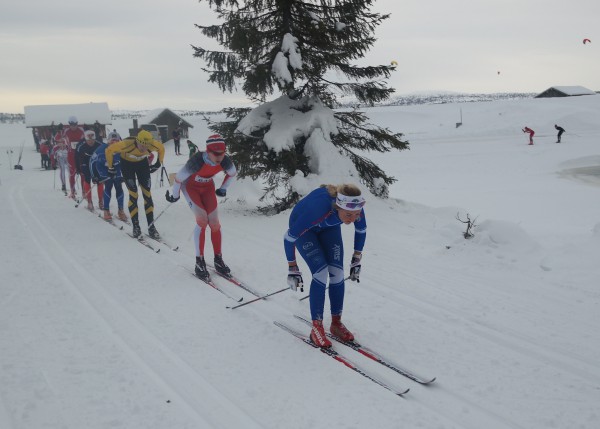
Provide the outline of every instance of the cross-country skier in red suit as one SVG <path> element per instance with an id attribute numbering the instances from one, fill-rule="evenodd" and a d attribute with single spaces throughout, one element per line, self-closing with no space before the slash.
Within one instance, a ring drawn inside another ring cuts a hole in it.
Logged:
<path id="1" fill-rule="evenodd" d="M 533 137 L 535 134 L 534 130 L 533 130 L 528 127 L 525 127 L 521 130 L 525 133 L 528 133 L 529 135 L 529 141 L 530 139 L 529 145 L 533 145 Z"/>
<path id="2" fill-rule="evenodd" d="M 69 126 L 63 130 L 62 137 L 67 140 L 68 150 L 68 156 L 67 158 L 69 169 L 70 198 L 75 198 L 75 186 L 76 164 L 76 149 L 79 142 L 85 139 L 83 128 L 79 127 L 77 118 L 75 116 L 71 116 L 68 120 Z M 82 190 L 83 188 L 83 177 L 82 179 Z"/>
<path id="3" fill-rule="evenodd" d="M 206 142 L 206 151 L 201 151 L 194 154 L 175 176 L 172 193 L 166 192 L 166 200 L 173 203 L 180 198 L 180 192 L 182 192 L 196 218 L 194 237 L 196 256 L 195 272 L 198 277 L 204 280 L 209 280 L 210 276 L 207 270 L 204 255 L 205 232 L 208 225 L 211 230 L 211 239 L 214 251 L 214 264 L 217 271 L 224 276 L 230 276 L 230 269 L 223 261 L 221 250 L 222 241 L 221 228 L 218 216 L 216 196 L 225 197 L 227 189 L 232 182 L 237 172 L 232 160 L 225 154 L 226 146 L 224 140 L 218 133 L 210 136 Z M 220 187 L 216 190 L 213 177 L 222 170 L 226 174 Z"/>

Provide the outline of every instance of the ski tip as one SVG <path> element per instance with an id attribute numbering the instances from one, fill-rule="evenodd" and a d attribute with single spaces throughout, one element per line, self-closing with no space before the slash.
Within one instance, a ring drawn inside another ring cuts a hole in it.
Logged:
<path id="1" fill-rule="evenodd" d="M 179 246 L 178 246 L 174 248 L 173 251 L 178 251 L 179 250 Z"/>
<path id="2" fill-rule="evenodd" d="M 401 396 L 401 397 L 410 391 L 410 388 L 407 388 L 407 389 L 401 392 L 397 392 L 397 394 L 396 392 L 397 396 Z"/>
<path id="3" fill-rule="evenodd" d="M 158 253 L 156 254 L 160 253 L 161 248 L 160 250 L 160 248 L 156 250 L 155 253 Z"/>

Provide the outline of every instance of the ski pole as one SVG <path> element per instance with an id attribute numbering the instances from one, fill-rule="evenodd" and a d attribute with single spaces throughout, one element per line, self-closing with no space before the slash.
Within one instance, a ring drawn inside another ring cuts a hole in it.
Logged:
<path id="1" fill-rule="evenodd" d="M 299 299 L 299 301 L 302 301 L 310 297 L 310 291 L 309 294 L 305 296 L 304 297 Z M 330 286 L 326 286 L 325 290 L 327 290 L 329 287 Z"/>
<path id="2" fill-rule="evenodd" d="M 166 169 L 163 165 L 161 168 L 160 181 L 160 187 L 163 187 L 164 181 L 164 176 L 168 176 Z"/>
<path id="3" fill-rule="evenodd" d="M 289 290 L 289 286 L 284 288 L 268 294 L 261 297 L 258 297 L 254 299 L 238 305 L 231 307 L 227 306 L 226 308 L 231 309 L 235 309 L 252 303 L 258 301 L 263 300 L 271 296 L 287 290 Z"/>
<path id="4" fill-rule="evenodd" d="M 89 190 L 88 190 L 82 198 L 82 199 L 76 202 L 75 208 L 77 208 L 80 204 L 82 202 L 87 199 L 88 196 L 94 188 L 94 187 L 107 181 L 110 180 L 110 177 L 107 177 L 107 178 L 97 183 L 93 183 Z"/>
<path id="5" fill-rule="evenodd" d="M 88 196 L 93 189 L 96 185 L 97 184 L 93 183 L 89 190 L 85 193 L 80 200 L 76 202 L 75 207 L 76 209 L 80 204 L 80 203 L 87 199 Z"/>
<path id="6" fill-rule="evenodd" d="M 20 149 L 19 156 L 17 164 L 18 165 L 20 166 L 20 164 L 22 156 L 25 143 L 25 142 L 23 139 Z"/>
<path id="7" fill-rule="evenodd" d="M 299 299 L 299 301 L 302 301 L 310 297 L 310 292 L 309 295 L 308 295 L 304 297 Z M 350 275 L 343 280 L 345 281 L 349 279 L 350 279 Z M 326 291 L 329 287 L 329 284 L 325 289 Z"/>
<path id="8" fill-rule="evenodd" d="M 162 215 L 165 212 L 174 204 L 169 204 L 166 208 L 161 211 L 148 226 L 149 229 Z"/>

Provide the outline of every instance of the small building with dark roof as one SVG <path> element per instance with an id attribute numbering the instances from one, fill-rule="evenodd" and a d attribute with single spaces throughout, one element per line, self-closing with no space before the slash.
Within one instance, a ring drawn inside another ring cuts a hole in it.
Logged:
<path id="1" fill-rule="evenodd" d="M 168 108 L 159 108 L 147 112 L 145 116 L 134 120 L 133 128 L 129 130 L 131 135 L 135 135 L 142 125 L 151 124 L 156 125 L 159 131 L 161 140 L 164 143 L 172 138 L 172 132 L 179 127 L 181 131 L 181 138 L 186 140 L 189 136 L 189 129 L 194 126 Z"/>
<path id="2" fill-rule="evenodd" d="M 589 95 L 593 95 L 597 94 L 593 91 L 581 86 L 553 86 L 544 91 L 536 96 L 535 98 L 540 98 L 563 97 L 574 96 Z"/>

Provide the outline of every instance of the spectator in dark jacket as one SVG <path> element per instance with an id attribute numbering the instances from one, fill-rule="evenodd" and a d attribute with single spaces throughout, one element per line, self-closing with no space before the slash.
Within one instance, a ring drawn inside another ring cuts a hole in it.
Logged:
<path id="1" fill-rule="evenodd" d="M 181 155 L 180 151 L 180 147 L 181 129 L 178 127 L 173 130 L 172 135 L 174 143 L 175 151 L 176 155 Z"/>

